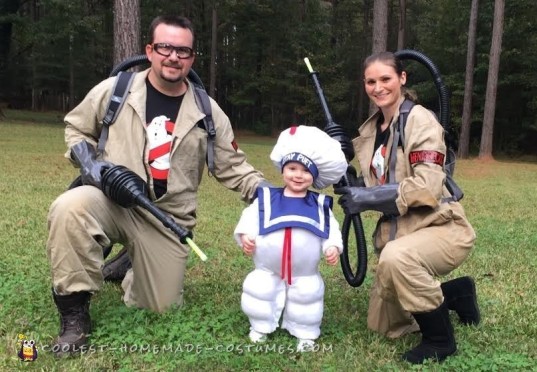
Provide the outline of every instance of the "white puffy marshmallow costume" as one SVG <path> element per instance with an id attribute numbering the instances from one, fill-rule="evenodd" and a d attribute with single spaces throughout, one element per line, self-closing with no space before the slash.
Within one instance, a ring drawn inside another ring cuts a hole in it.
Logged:
<path id="1" fill-rule="evenodd" d="M 242 311 L 249 317 L 251 329 L 264 334 L 272 333 L 277 327 L 283 310 L 282 328 L 297 338 L 314 340 L 319 337 L 323 313 L 324 285 L 318 268 L 322 255 L 329 247 L 336 246 L 341 254 L 343 245 L 339 225 L 332 212 L 332 197 L 309 190 L 304 198 L 286 197 L 283 192 L 284 188 L 263 187 L 257 190 L 257 198 L 243 212 L 234 234 L 237 243 L 241 245 L 240 235 L 245 234 L 255 239 L 256 246 L 253 257 L 256 268 L 245 277 L 241 302 Z M 277 168 L 281 170 L 288 161 L 295 161 L 304 164 L 313 176 L 313 187 L 321 189 L 338 182 L 346 172 L 347 162 L 339 142 L 316 127 L 300 126 L 286 129 L 280 135 L 270 157 Z"/>

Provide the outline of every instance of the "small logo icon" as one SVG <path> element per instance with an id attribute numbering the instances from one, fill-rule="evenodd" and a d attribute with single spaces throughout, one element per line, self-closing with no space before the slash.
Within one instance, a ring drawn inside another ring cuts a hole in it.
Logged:
<path id="1" fill-rule="evenodd" d="M 21 360 L 27 362 L 31 362 L 36 360 L 38 355 L 38 350 L 35 345 L 35 341 L 27 339 L 24 334 L 19 334 L 18 337 L 17 346 L 19 350 L 18 355 Z"/>

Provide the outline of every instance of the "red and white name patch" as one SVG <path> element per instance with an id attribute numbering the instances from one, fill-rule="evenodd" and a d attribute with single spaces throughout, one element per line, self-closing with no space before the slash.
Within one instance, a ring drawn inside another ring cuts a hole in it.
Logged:
<path id="1" fill-rule="evenodd" d="M 441 152 L 426 150 L 421 151 L 414 151 L 409 154 L 409 160 L 412 165 L 418 163 L 431 163 L 436 164 L 443 167 L 444 161 L 444 154 L 440 153 Z"/>

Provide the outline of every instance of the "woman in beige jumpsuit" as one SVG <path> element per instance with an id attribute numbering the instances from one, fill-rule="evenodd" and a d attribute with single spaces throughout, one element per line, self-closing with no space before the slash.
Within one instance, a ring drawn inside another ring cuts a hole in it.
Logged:
<path id="1" fill-rule="evenodd" d="M 448 310 L 455 310 L 464 324 L 478 324 L 480 319 L 473 278 L 463 277 L 441 284 L 437 278 L 448 274 L 462 264 L 469 255 L 476 237 L 460 203 L 453 200 L 445 185 L 444 161 L 446 153 L 443 129 L 431 112 L 417 104 L 410 110 L 403 133 L 396 131 L 400 107 L 405 99 L 404 87 L 406 75 L 399 60 L 392 53 L 382 52 L 368 57 L 364 63 L 364 81 L 367 95 L 380 109 L 359 128 L 359 136 L 353 140 L 365 187 L 342 187 L 334 191 L 342 196 L 339 201 L 346 213 L 355 214 L 367 210 L 383 212 L 374 234 L 374 246 L 379 259 L 371 292 L 368 314 L 368 327 L 392 338 L 420 330 L 422 334 L 422 343 L 403 355 L 403 359 L 416 364 L 430 358 L 442 360 L 457 350 Z"/>

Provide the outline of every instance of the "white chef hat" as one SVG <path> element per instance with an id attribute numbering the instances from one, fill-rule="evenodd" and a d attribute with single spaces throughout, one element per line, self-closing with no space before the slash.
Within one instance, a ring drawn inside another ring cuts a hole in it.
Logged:
<path id="1" fill-rule="evenodd" d="M 286 163 L 290 161 L 294 161 L 299 162 L 306 166 L 313 176 L 313 186 L 318 189 L 322 189 L 330 185 L 338 182 L 345 173 L 347 169 L 347 162 L 339 142 L 331 137 L 323 131 L 316 127 L 300 125 L 288 128 L 281 133 L 270 155 L 270 157 L 275 166 L 281 171 Z"/>

